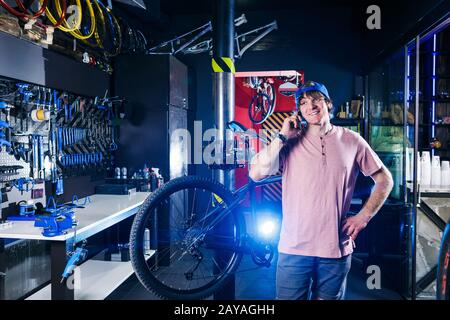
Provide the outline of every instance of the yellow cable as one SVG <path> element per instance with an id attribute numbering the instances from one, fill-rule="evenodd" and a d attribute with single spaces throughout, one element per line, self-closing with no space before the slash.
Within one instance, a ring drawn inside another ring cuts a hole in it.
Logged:
<path id="1" fill-rule="evenodd" d="M 103 36 L 106 34 L 105 19 L 103 12 L 97 0 L 94 0 L 95 5 L 97 10 L 98 11 L 101 24 L 101 28 L 103 32 Z M 98 46 L 99 48 L 103 49 L 103 40 L 102 40 L 97 28 L 94 35 Z"/>
<path id="2" fill-rule="evenodd" d="M 120 24 L 119 24 L 117 19 L 116 18 L 113 14 L 111 9 L 107 7 L 106 8 L 108 13 L 112 18 L 114 25 L 115 23 L 117 34 L 118 40 L 118 44 L 116 49 L 112 56 L 115 56 L 119 54 L 121 49 L 122 44 L 121 29 Z"/>
<path id="3" fill-rule="evenodd" d="M 91 47 L 97 47 L 101 49 L 103 49 L 103 42 L 99 33 L 99 26 L 96 25 L 94 33 L 95 41 L 96 43 L 89 42 L 88 39 L 81 39 L 83 43 Z M 104 34 L 106 33 L 104 16 L 101 8 L 97 0 L 94 0 L 94 3 L 97 10 L 96 19 L 96 24 L 100 21 L 101 25 L 100 27 Z"/>
<path id="4" fill-rule="evenodd" d="M 91 25 L 89 33 L 87 35 L 83 35 L 83 34 L 79 29 L 80 27 L 75 30 L 68 32 L 76 38 L 80 40 L 84 40 L 89 38 L 93 35 L 96 28 L 95 21 L 95 17 L 91 1 L 89 0 L 85 0 L 88 8 L 89 13 L 91 20 Z M 56 7 L 58 14 L 61 14 L 61 8 L 58 1 L 57 3 L 56 1 Z M 81 4 L 80 7 L 81 9 Z"/>
<path id="5" fill-rule="evenodd" d="M 65 32 L 72 32 L 80 28 L 81 24 L 82 16 L 82 11 L 81 2 L 80 0 L 76 0 L 76 9 L 75 14 L 77 14 L 77 18 L 75 24 L 71 27 L 66 27 L 63 25 L 69 26 L 68 22 L 67 22 L 66 18 L 63 19 L 63 23 L 60 26 L 56 27 Z M 49 6 L 47 6 L 46 11 L 46 15 L 53 24 L 57 24 L 57 21 L 51 13 L 49 9 Z M 62 9 L 61 11 L 60 1 L 55 0 L 57 11 L 58 9 L 58 13 L 61 17 Z M 40 0 L 41 6 L 44 0 Z"/>

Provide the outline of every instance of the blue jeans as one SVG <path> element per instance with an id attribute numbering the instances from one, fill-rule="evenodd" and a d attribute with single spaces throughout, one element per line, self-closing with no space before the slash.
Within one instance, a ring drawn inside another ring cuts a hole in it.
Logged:
<path id="1" fill-rule="evenodd" d="M 351 266 L 351 254 L 340 258 L 325 258 L 279 253 L 278 260 L 276 278 L 276 298 L 280 300 L 301 300 L 312 299 L 335 300 L 341 300 L 345 298 L 346 282 L 346 278 Z"/>

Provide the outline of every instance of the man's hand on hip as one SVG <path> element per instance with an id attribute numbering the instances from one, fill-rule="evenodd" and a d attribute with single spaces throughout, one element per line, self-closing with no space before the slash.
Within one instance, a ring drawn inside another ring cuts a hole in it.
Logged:
<path id="1" fill-rule="evenodd" d="M 367 225 L 370 219 L 361 213 L 354 216 L 349 217 L 347 218 L 343 227 L 343 232 L 354 240 L 355 240 L 361 230 L 363 230 Z"/>

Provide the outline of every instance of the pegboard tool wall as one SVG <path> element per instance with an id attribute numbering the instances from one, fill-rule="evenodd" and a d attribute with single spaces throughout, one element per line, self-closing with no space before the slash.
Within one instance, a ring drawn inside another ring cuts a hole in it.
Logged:
<path id="1" fill-rule="evenodd" d="M 87 65 L 75 62 L 66 57 L 4 34 L 0 33 L 0 46 L 9 48 L 8 53 L 0 56 L 0 77 L 19 79 L 15 82 L 28 82 L 45 85 L 50 91 L 54 89 L 62 93 L 65 88 L 71 95 L 84 97 L 88 99 L 97 96 L 102 96 L 109 87 L 109 75 Z M 90 170 L 90 172 L 79 170 L 76 175 L 70 174 L 65 174 L 64 183 L 64 194 L 57 197 L 59 202 L 71 201 L 73 193 L 82 197 L 94 193 L 95 186 L 103 182 L 104 172 L 100 170 Z M 0 155 L 0 165 L 19 165 L 24 168 L 20 170 L 23 175 L 30 175 L 30 166 L 20 159 L 16 160 L 14 156 L 9 156 L 4 149 Z M 32 128 L 43 134 L 43 144 L 47 149 L 49 123 L 32 124 Z M 15 213 L 16 208 L 12 209 L 11 202 L 17 199 L 13 196 L 8 201 L 2 204 L 6 215 L 10 211 Z M 10 109 L 10 119 L 14 125 L 20 125 L 20 119 L 15 119 L 15 114 L 19 111 L 15 109 Z M 50 181 L 45 181 L 45 194 L 49 195 L 55 191 Z M 75 146 L 68 152 L 87 152 L 89 148 Z M 25 135 L 16 139 L 26 144 L 30 138 Z M 21 200 L 30 199 L 32 194 L 23 192 Z M 1 111 L 1 119 L 5 122 L 6 112 Z M 59 121 L 64 125 L 64 115 L 60 115 Z M 79 128 L 81 124 L 76 124 Z"/>
<path id="2" fill-rule="evenodd" d="M 117 129 L 115 116 L 118 112 L 116 105 L 101 98 L 87 97 L 6 78 L 0 76 L 0 180 L 4 192 L 11 195 L 2 206 L 11 209 L 11 202 L 26 200 L 30 197 L 45 204 L 44 188 L 40 187 L 38 193 L 34 185 L 47 181 L 46 194 L 64 196 L 62 201 L 69 201 L 75 193 L 79 197 L 85 196 L 87 191 L 94 188 L 86 187 L 86 179 L 79 179 L 83 176 L 89 176 L 89 181 L 104 177 L 114 164 L 114 151 L 118 148 L 115 139 Z M 71 195 L 64 192 L 62 186 L 66 185 L 70 177 L 77 177 L 76 182 L 83 186 L 83 192 L 79 192 L 71 186 Z M 32 188 L 30 196 L 23 191 L 18 200 L 11 191 L 13 186 L 27 191 Z M 10 212 L 4 212 L 3 218 Z"/>
<path id="3" fill-rule="evenodd" d="M 24 41 L 5 33 L 0 32 L 0 47 L 7 48 L 0 56 L 0 76 L 40 85 L 55 89 L 61 91 L 66 90 L 73 93 L 90 97 L 99 96 L 103 96 L 105 92 L 110 86 L 110 76 L 106 73 L 86 64 L 79 62 L 58 53 L 45 49 L 30 42 Z M 74 193 L 81 197 L 94 193 L 95 185 L 102 183 L 98 176 L 82 175 L 78 176 L 69 177 L 64 180 L 64 194 L 58 197 L 58 202 L 63 202 L 70 201 Z M 52 185 L 49 181 L 45 183 L 47 194 L 52 191 Z M 5 202 L 3 206 L 8 205 Z"/>

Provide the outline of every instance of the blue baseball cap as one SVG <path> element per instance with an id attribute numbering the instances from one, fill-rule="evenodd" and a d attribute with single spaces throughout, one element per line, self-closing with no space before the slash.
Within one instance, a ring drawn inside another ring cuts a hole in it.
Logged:
<path id="1" fill-rule="evenodd" d="M 306 92 L 313 91 L 317 91 L 321 93 L 329 100 L 331 100 L 329 96 L 329 95 L 328 91 L 324 85 L 314 81 L 307 81 L 307 82 L 298 88 L 295 94 L 295 97 L 297 101 L 301 95 Z"/>

